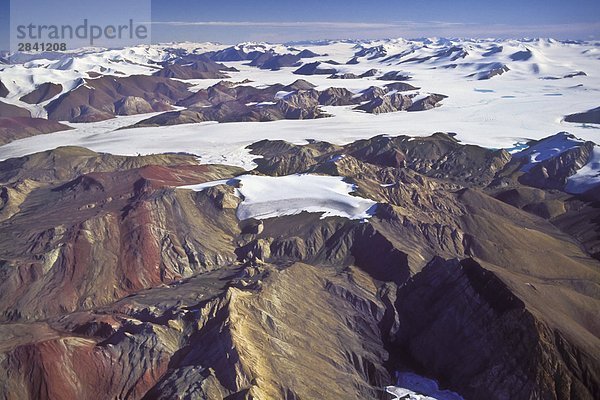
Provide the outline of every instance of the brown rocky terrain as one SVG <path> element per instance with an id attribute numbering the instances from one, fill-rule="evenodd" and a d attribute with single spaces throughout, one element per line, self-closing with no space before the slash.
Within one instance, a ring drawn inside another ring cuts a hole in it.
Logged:
<path id="1" fill-rule="evenodd" d="M 80 86 L 60 96 L 45 106 L 50 120 L 77 122 L 91 122 L 113 118 L 116 114 L 123 115 L 129 115 L 150 110 L 155 111 L 166 111 L 172 105 L 191 94 L 187 89 L 188 84 L 160 76 L 135 75 L 126 77 L 103 76 L 95 79 L 85 79 Z"/>
<path id="2" fill-rule="evenodd" d="M 165 63 L 162 69 L 153 74 L 157 76 L 169 78 L 188 79 L 222 79 L 229 78 L 225 71 L 237 71 L 235 68 L 229 67 L 211 60 L 208 56 L 200 55 L 189 55 L 182 57 L 178 57 L 173 63 Z"/>
<path id="3" fill-rule="evenodd" d="M 553 157 L 549 158 L 529 167 L 526 166 L 522 169 L 525 173 L 519 177 L 520 181 L 530 186 L 553 189 L 561 189 L 565 187 L 568 178 L 574 174 L 591 160 L 592 154 L 595 146 L 594 142 L 588 141 L 584 142 L 582 141 Z M 553 141 L 557 138 L 575 139 L 573 136 L 563 132 L 553 136 L 537 141 L 530 142 L 531 148 L 515 155 L 515 161 L 521 160 L 522 164 L 526 164 L 532 152 L 539 151 L 538 148 L 543 148 L 553 145 Z"/>
<path id="4" fill-rule="evenodd" d="M 0 117 L 9 117 L 7 118 L 16 117 L 31 117 L 30 111 L 24 108 L 11 104 L 0 101 Z"/>
<path id="5" fill-rule="evenodd" d="M 255 66 L 261 69 L 279 70 L 283 67 L 292 67 L 297 66 L 301 64 L 302 54 L 295 55 L 291 54 L 285 54 L 281 55 L 271 51 L 263 53 L 254 59 L 247 65 Z"/>
<path id="6" fill-rule="evenodd" d="M 356 109 L 375 114 L 399 111 L 424 111 L 441 105 L 440 102 L 447 96 L 436 94 L 432 94 L 419 99 L 413 103 L 414 93 L 403 95 L 398 92 L 418 89 L 410 85 L 401 83 L 389 84 L 382 88 L 372 86 L 357 94 L 347 89 L 333 87 L 318 91 L 307 81 L 300 79 L 289 85 L 274 84 L 264 88 L 257 88 L 253 86 L 232 85 L 222 81 L 206 89 L 202 89 L 177 103 L 178 106 L 187 107 L 183 110 L 169 112 L 154 116 L 137 123 L 134 127 L 173 125 L 208 121 L 231 122 L 252 121 L 256 122 L 286 119 L 313 119 L 329 116 L 319 107 L 324 106 L 337 106 L 358 105 Z M 287 92 L 286 96 L 277 96 L 282 92 Z"/>
<path id="7" fill-rule="evenodd" d="M 44 118 L 32 118 L 30 110 L 8 103 L 0 102 L 0 145 L 8 143 L 14 140 L 25 138 L 31 136 L 59 131 L 64 130 L 71 129 L 70 127 L 55 121 L 48 120 Z"/>
<path id="8" fill-rule="evenodd" d="M 17 117 L 0 117 L 0 146 L 15 140 L 21 139 L 26 137 L 66 130 L 71 129 L 69 126 L 53 121 L 41 118 Z"/>
<path id="9" fill-rule="evenodd" d="M 547 185 L 526 186 L 520 159 L 505 152 L 463 145 L 447 134 L 439 133 L 426 138 L 378 137 L 341 146 L 317 141 L 301 146 L 279 141 L 262 141 L 250 146 L 259 167 L 252 173 L 276 176 L 303 173 L 343 176 L 357 187 L 356 195 L 377 201 L 375 216 L 365 221 L 307 213 L 261 220 L 238 221 L 236 209 L 241 200 L 227 183 L 196 192 L 180 186 L 234 177 L 244 171 L 234 167 L 199 164 L 193 156 L 170 154 L 131 157 L 102 154 L 72 146 L 0 162 L 0 393 L 4 399 L 57 399 L 90 398 L 161 399 L 290 399 L 389 398 L 381 389 L 393 383 L 394 370 L 413 370 L 470 399 L 592 399 L 600 396 L 600 327 L 597 316 L 600 308 L 600 265 L 598 261 L 598 198 L 594 191 L 574 196 Z"/>
<path id="10" fill-rule="evenodd" d="M 62 85 L 58 84 L 50 83 L 43 83 L 35 88 L 33 91 L 21 97 L 20 100 L 26 103 L 33 104 L 38 104 L 48 100 L 54 97 L 62 92 Z"/>

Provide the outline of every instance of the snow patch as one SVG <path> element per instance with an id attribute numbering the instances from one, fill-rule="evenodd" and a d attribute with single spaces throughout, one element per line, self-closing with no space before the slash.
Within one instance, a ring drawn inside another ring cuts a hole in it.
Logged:
<path id="1" fill-rule="evenodd" d="M 345 182 L 343 177 L 313 175 L 309 174 L 296 174 L 286 176 L 274 177 L 268 176 L 246 175 L 227 180 L 222 180 L 194 185 L 182 186 L 181 188 L 199 191 L 222 184 L 227 184 L 231 186 L 238 186 L 236 193 L 242 200 L 237 210 L 237 215 L 240 220 L 251 218 L 264 219 L 298 214 L 304 211 L 311 213 L 323 213 L 321 218 L 336 216 L 352 219 L 366 219 L 372 217 L 376 205 L 375 201 L 351 195 L 356 189 L 355 185 Z"/>
<path id="2" fill-rule="evenodd" d="M 280 91 L 276 93 L 275 98 L 277 100 L 283 99 L 292 94 L 296 92 L 294 91 Z"/>
<path id="3" fill-rule="evenodd" d="M 590 161 L 580 169 L 573 175 L 567 179 L 567 183 L 564 190 L 569 193 L 582 193 L 597 185 L 600 185 L 600 147 L 595 146 Z"/>
<path id="4" fill-rule="evenodd" d="M 437 383 L 433 380 L 426 378 L 410 372 L 398 372 L 396 386 L 387 386 L 385 389 L 386 392 L 395 396 L 394 400 L 464 400 L 461 396 L 454 392 L 447 390 L 440 390 Z"/>
<path id="5" fill-rule="evenodd" d="M 557 134 L 542 140 L 525 150 L 518 153 L 514 154 L 513 158 L 528 158 L 529 162 L 520 169 L 525 172 L 529 171 L 537 164 L 546 160 L 554 157 L 568 150 L 581 145 L 586 142 L 566 132 L 561 132 Z"/>

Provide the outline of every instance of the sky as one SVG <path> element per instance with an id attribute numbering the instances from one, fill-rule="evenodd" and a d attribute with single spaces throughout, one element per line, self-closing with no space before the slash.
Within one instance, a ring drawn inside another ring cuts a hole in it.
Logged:
<path id="1" fill-rule="evenodd" d="M 281 42 L 326 39 L 368 39 L 394 37 L 416 38 L 421 37 L 496 37 L 500 38 L 551 37 L 558 39 L 600 39 L 600 0 L 594 0 L 407 0 L 292 0 L 218 0 L 146 0 L 151 3 L 152 42 L 189 41 L 231 43 L 250 41 Z M 64 19 L 70 13 L 63 0 L 12 0 L 32 11 L 42 3 L 48 11 L 44 13 L 48 21 Z M 9 45 L 10 19 L 10 0 L 0 0 L 0 49 L 7 49 Z M 102 1 L 80 0 L 94 5 L 94 14 L 107 20 L 121 13 L 119 9 L 104 6 Z M 56 3 L 48 9 L 49 3 Z M 129 0 L 121 0 L 124 5 Z"/>

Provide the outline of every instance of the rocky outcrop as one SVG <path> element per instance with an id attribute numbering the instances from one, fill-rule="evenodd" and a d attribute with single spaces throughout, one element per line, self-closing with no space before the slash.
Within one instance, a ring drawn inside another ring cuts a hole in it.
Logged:
<path id="1" fill-rule="evenodd" d="M 441 106 L 440 102 L 444 99 L 448 97 L 440 94 L 431 94 L 413 101 L 413 104 L 406 111 L 424 111 L 429 110 L 433 108 Z"/>
<path id="2" fill-rule="evenodd" d="M 144 113 L 149 113 L 155 111 L 150 103 L 144 99 L 140 97 L 132 96 L 128 96 L 123 98 L 115 103 L 115 115 L 130 115 Z"/>
<path id="3" fill-rule="evenodd" d="M 360 76 L 357 75 L 353 73 L 344 73 L 340 74 L 339 72 L 328 77 L 328 79 L 360 79 Z"/>
<path id="4" fill-rule="evenodd" d="M 0 97 L 5 97 L 7 96 L 9 92 L 5 85 L 3 84 L 1 80 L 0 81 Z"/>
<path id="5" fill-rule="evenodd" d="M 493 63 L 486 65 L 480 65 L 480 71 L 473 74 L 467 76 L 470 77 L 474 77 L 479 80 L 486 80 L 490 79 L 495 76 L 499 76 L 511 70 L 509 67 L 503 64 L 499 63 Z"/>
<path id="6" fill-rule="evenodd" d="M 525 49 L 527 50 L 518 51 L 510 55 L 509 58 L 513 61 L 526 61 L 530 59 L 533 55 L 532 51 L 529 49 Z"/>
<path id="7" fill-rule="evenodd" d="M 260 55 L 252 60 L 249 65 L 257 67 L 261 69 L 266 69 L 274 71 L 279 70 L 284 67 L 295 67 L 299 66 L 302 58 L 300 54 L 296 55 L 290 54 L 279 55 L 272 51 L 270 51 Z"/>
<path id="8" fill-rule="evenodd" d="M 358 51 L 355 53 L 354 57 L 357 58 L 365 57 L 369 60 L 373 60 L 379 58 L 385 57 L 387 54 L 386 46 L 380 45 L 376 46 L 370 47 L 360 46 Z"/>
<path id="9" fill-rule="evenodd" d="M 212 106 L 199 106 L 191 107 L 186 110 L 164 113 L 139 122 L 133 127 L 150 126 L 159 126 L 208 121 L 230 122 L 251 121 L 255 122 L 264 121 L 271 121 L 285 119 L 313 119 L 329 116 L 320 109 L 315 91 L 299 91 L 275 102 L 252 104 L 248 105 L 242 100 L 225 101 Z"/>
<path id="10" fill-rule="evenodd" d="M 591 158 L 595 143 L 588 141 L 568 149 L 555 156 L 537 163 L 527 170 L 519 179 L 523 184 L 541 188 L 558 189 L 563 189 L 565 186 L 569 177 L 573 175 L 582 167 L 588 163 Z"/>
<path id="11" fill-rule="evenodd" d="M 279 54 L 270 49 L 268 51 L 263 45 L 261 49 L 254 50 L 247 52 L 242 48 L 233 46 L 218 51 L 204 54 L 212 60 L 221 62 L 226 61 L 239 61 L 250 60 L 249 65 L 264 69 L 277 70 L 283 67 L 288 67 L 297 66 L 301 59 L 306 58 L 313 58 L 319 55 L 307 49 L 300 51 L 296 54 Z"/>
<path id="12" fill-rule="evenodd" d="M 263 157 L 256 160 L 260 172 L 273 175 L 283 175 L 306 172 L 318 164 L 325 166 L 344 164 L 349 161 L 340 155 L 349 155 L 358 160 L 381 167 L 408 168 L 422 175 L 440 179 L 447 179 L 462 185 L 474 185 L 483 187 L 491 183 L 511 160 L 510 154 L 503 150 L 494 151 L 476 146 L 462 145 L 449 134 L 438 133 L 429 137 L 415 138 L 404 136 L 393 137 L 379 136 L 366 140 L 360 140 L 342 147 L 323 142 L 316 142 L 303 146 L 298 146 L 278 141 L 262 141 L 249 146 L 253 153 Z"/>
<path id="13" fill-rule="evenodd" d="M 283 87 L 282 90 L 287 91 L 305 90 L 309 90 L 314 88 L 317 87 L 313 84 L 303 79 L 297 79 L 291 84 Z"/>
<path id="14" fill-rule="evenodd" d="M 600 107 L 595 108 L 585 112 L 572 114 L 565 116 L 565 121 L 569 122 L 578 123 L 585 123 L 600 124 Z"/>
<path id="15" fill-rule="evenodd" d="M 405 81 L 410 79 L 411 77 L 405 73 L 401 71 L 390 71 L 379 77 L 377 79 L 381 80 L 390 81 Z"/>
<path id="16" fill-rule="evenodd" d="M 473 259 L 444 261 L 437 258 L 397 291 L 396 306 L 399 317 L 399 329 L 393 342 L 405 359 L 411 359 L 419 369 L 435 377 L 445 385 L 457 390 L 467 398 L 503 399 L 508 398 L 570 398 L 591 399 L 596 397 L 600 388 L 578 369 L 582 366 L 589 371 L 597 368 L 597 361 L 590 355 L 564 347 L 564 337 L 539 320 L 495 273 L 484 268 Z"/>
<path id="17" fill-rule="evenodd" d="M 63 89 L 62 85 L 48 82 L 42 84 L 38 86 L 31 92 L 21 97 L 20 100 L 26 103 L 33 104 L 38 104 L 51 99 L 61 93 Z"/>
<path id="18" fill-rule="evenodd" d="M 222 64 L 217 63 L 206 57 L 188 63 L 186 58 L 178 59 L 177 62 L 167 64 L 160 70 L 153 74 L 156 76 L 168 78 L 187 79 L 225 79 L 229 77 L 226 73 L 226 71 L 238 71 L 234 68 L 229 68 Z"/>
<path id="19" fill-rule="evenodd" d="M 398 82 L 387 85 L 383 88 L 373 86 L 358 93 L 342 88 L 330 87 L 319 92 L 311 82 L 300 79 L 288 85 L 276 84 L 259 88 L 253 86 L 233 85 L 226 82 L 220 82 L 206 89 L 202 89 L 177 102 L 177 106 L 188 107 L 184 110 L 165 113 L 139 122 L 133 127 L 170 125 L 208 121 L 229 122 L 252 121 L 271 121 L 283 119 L 312 119 L 328 116 L 319 106 L 343 106 L 360 104 L 356 109 L 374 113 L 392 112 L 404 110 L 413 111 L 422 111 L 437 107 L 446 96 L 437 94 L 422 96 L 413 104 L 412 100 L 417 94 L 402 95 L 397 92 L 419 89 L 407 84 Z M 156 111 L 156 106 L 151 107 Z"/>
<path id="20" fill-rule="evenodd" d="M 343 88 L 330 88 L 320 91 L 318 101 L 320 105 L 328 106 L 330 105 L 337 106 L 341 106 L 355 104 L 355 93 L 347 89 Z"/>
<path id="21" fill-rule="evenodd" d="M 198 207 L 211 207 L 212 199 L 203 193 L 197 195 L 193 192 L 174 192 L 172 187 L 230 176 L 235 169 L 200 166 L 191 164 L 172 167 L 154 165 L 121 171 L 94 172 L 82 175 L 66 183 L 41 187 L 36 193 L 46 199 L 41 205 L 30 197 L 19 205 L 19 210 L 3 228 L 21 236 L 20 240 L 9 239 L 5 234 L 0 244 L 2 259 L 12 259 L 16 253 L 27 249 L 28 257 L 4 266 L 7 279 L 2 284 L 3 293 L 27 292 L 18 299 L 5 297 L 3 319 L 25 319 L 38 318 L 43 315 L 54 315 L 62 310 L 74 310 L 106 304 L 133 291 L 175 280 L 206 269 L 229 258 L 235 259 L 233 248 L 224 241 L 215 241 L 209 245 L 189 238 L 218 235 L 219 229 L 213 224 L 187 226 L 178 219 L 188 213 L 188 220 L 197 220 Z M 27 216 L 41 213 L 48 207 L 54 210 L 68 210 L 69 217 L 50 218 L 29 228 L 25 222 Z M 233 209 L 223 221 L 222 229 L 232 233 L 237 229 Z M 83 169 L 87 161 L 99 161 L 98 157 L 84 155 L 71 158 Z M 53 298 L 41 307 L 35 298 Z M 124 158 L 120 162 L 147 162 L 153 159 L 135 160 Z M 24 272 L 29 270 L 27 280 L 17 279 Z M 43 181 L 43 176 L 31 175 L 27 178 Z M 16 230 L 9 228 L 14 222 L 20 227 Z M 98 282 L 92 286 L 85 282 Z"/>
<path id="22" fill-rule="evenodd" d="M 180 186 L 224 179 L 243 173 L 240 168 L 197 164 L 195 157 L 173 154 L 132 157 L 113 156 L 70 147 L 0 162 L 0 297 L 0 391 L 6 398 L 35 399 L 87 398 L 100 392 L 114 398 L 324 398 L 386 399 L 382 387 L 391 384 L 394 370 L 413 370 L 468 398 L 509 398 L 596 399 L 600 385 L 598 366 L 598 262 L 589 256 L 598 242 L 586 235 L 599 213 L 592 193 L 576 197 L 521 185 L 513 175 L 516 167 L 507 152 L 462 145 L 449 134 L 438 133 L 426 138 L 380 136 L 342 146 L 316 141 L 301 145 L 265 140 L 250 146 L 253 153 L 261 156 L 254 174 L 285 175 L 300 173 L 336 175 L 355 185 L 355 195 L 377 202 L 370 218 L 360 221 L 308 212 L 259 220 L 238 221 L 235 210 L 243 199 L 231 184 L 217 184 L 197 192 Z M 319 103 L 314 91 L 299 91 L 288 103 L 292 108 L 299 102 Z M 562 203 L 564 214 L 543 215 L 535 204 Z M 565 216 L 583 214 L 569 226 Z M 510 188 L 495 184 L 502 177 Z"/>
<path id="23" fill-rule="evenodd" d="M 163 111 L 166 105 L 173 104 L 191 94 L 187 89 L 188 85 L 181 82 L 162 77 L 136 75 L 127 77 L 117 78 L 109 76 L 89 80 L 77 88 L 62 95 L 48 104 L 46 108 L 49 120 L 65 120 L 73 122 L 88 122 L 102 120 L 114 117 L 116 109 L 123 101 L 128 102 L 127 98 L 142 98 L 151 106 L 154 111 Z"/>
<path id="24" fill-rule="evenodd" d="M 358 79 L 375 76 L 379 71 L 376 69 L 371 69 L 369 70 L 364 72 L 364 73 L 357 75 L 353 73 L 344 73 L 342 74 L 338 73 L 334 74 L 329 77 L 331 79 Z"/>
<path id="25" fill-rule="evenodd" d="M 303 65 L 292 73 L 299 75 L 308 75 L 306 76 L 315 75 L 332 75 L 338 73 L 335 67 L 316 61 L 318 62 L 308 63 Z"/>
<path id="26" fill-rule="evenodd" d="M 218 62 L 235 61 L 242 61 L 248 59 L 248 54 L 243 50 L 232 46 L 215 52 L 211 54 L 209 52 L 208 54 L 211 59 Z"/>
<path id="27" fill-rule="evenodd" d="M 376 288 L 368 277 L 353 268 L 341 275 L 303 264 L 295 264 L 283 269 L 269 265 L 219 270 L 173 285 L 153 289 L 121 300 L 111 307 L 77 314 L 39 326 L 31 333 L 44 339 L 30 343 L 16 340 L 3 349 L 6 356 L 0 364 L 0 384 L 4 393 L 19 393 L 19 399 L 62 399 L 93 396 L 100 392 L 109 397 L 118 397 L 124 392 L 128 398 L 170 398 L 183 395 L 202 399 L 225 398 L 332 398 L 349 397 L 365 399 L 384 398 L 379 388 L 391 379 L 382 363 L 387 357 L 377 325 L 384 315 L 382 302 L 377 298 Z M 264 348 L 271 348 L 272 358 L 264 359 Z M 302 371 L 302 380 L 287 371 Z"/>
<path id="28" fill-rule="evenodd" d="M 564 199 L 563 204 L 566 212 L 555 216 L 552 222 L 563 231 L 575 238 L 586 250 L 591 256 L 600 261 L 600 237 L 597 233 L 600 226 L 600 220 L 598 210 L 598 205 L 600 201 L 600 186 L 596 186 L 585 193 L 573 196 L 569 195 Z"/>
<path id="29" fill-rule="evenodd" d="M 58 122 L 40 118 L 16 117 L 11 118 L 0 118 L 0 145 L 8 143 L 12 141 L 32 136 L 71 129 L 71 127 Z"/>
<path id="30" fill-rule="evenodd" d="M 440 102 L 448 96 L 437 94 L 432 94 L 415 98 L 416 94 L 405 95 L 395 92 L 393 90 L 382 95 L 376 95 L 369 101 L 354 108 L 355 109 L 375 114 L 402 111 L 424 111 L 441 106 Z"/>
<path id="31" fill-rule="evenodd" d="M 378 97 L 366 103 L 356 107 L 357 110 L 361 110 L 370 113 L 376 114 L 408 110 L 412 105 L 411 97 L 395 93 L 393 94 L 385 95 L 382 97 Z"/>
<path id="32" fill-rule="evenodd" d="M 31 116 L 30 111 L 24 108 L 11 104 L 0 101 L 0 118 L 12 118 L 16 117 L 25 118 L 30 118 Z"/>
<path id="33" fill-rule="evenodd" d="M 405 82 L 393 82 L 385 85 L 386 88 L 390 91 L 395 91 L 399 92 L 417 90 L 421 88 L 417 87 L 416 87 L 409 84 Z"/>
<path id="34" fill-rule="evenodd" d="M 496 198 L 513 206 L 534 214 L 546 219 L 552 219 L 564 214 L 568 211 L 563 196 L 549 194 L 545 191 L 538 189 L 527 187 L 519 187 L 502 191 L 497 194 Z"/>

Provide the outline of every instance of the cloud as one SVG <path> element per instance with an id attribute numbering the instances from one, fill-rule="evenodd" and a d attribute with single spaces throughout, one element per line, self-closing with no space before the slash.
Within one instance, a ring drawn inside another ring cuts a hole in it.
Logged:
<path id="1" fill-rule="evenodd" d="M 209 29 L 230 28 L 245 32 L 252 37 L 270 36 L 269 32 L 279 30 L 279 39 L 283 41 L 292 39 L 357 38 L 412 37 L 435 36 L 458 37 L 516 37 L 533 36 L 567 38 L 586 38 L 590 35 L 600 35 L 600 22 L 580 23 L 516 25 L 504 24 L 486 24 L 467 22 L 437 21 L 402 21 L 380 22 L 328 21 L 153 21 L 149 23 L 157 28 L 161 27 L 186 28 L 190 29 L 197 28 Z"/>
<path id="2" fill-rule="evenodd" d="M 224 27 L 258 27 L 281 28 L 299 28 L 338 29 L 385 29 L 399 27 L 413 26 L 416 22 L 384 23 L 354 22 L 342 22 L 338 21 L 334 22 L 326 21 L 289 21 L 275 22 L 245 21 L 194 21 L 190 22 L 184 21 L 151 21 L 151 25 L 189 26 Z"/>

